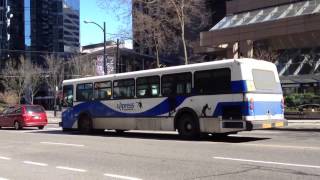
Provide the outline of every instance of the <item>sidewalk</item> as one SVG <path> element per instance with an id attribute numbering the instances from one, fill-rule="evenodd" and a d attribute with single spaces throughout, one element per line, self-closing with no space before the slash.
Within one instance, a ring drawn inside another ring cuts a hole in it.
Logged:
<path id="1" fill-rule="evenodd" d="M 56 117 L 54 117 L 54 111 L 46 111 L 47 116 L 48 120 L 48 124 L 59 124 L 57 123 L 61 122 L 61 111 L 57 111 Z"/>

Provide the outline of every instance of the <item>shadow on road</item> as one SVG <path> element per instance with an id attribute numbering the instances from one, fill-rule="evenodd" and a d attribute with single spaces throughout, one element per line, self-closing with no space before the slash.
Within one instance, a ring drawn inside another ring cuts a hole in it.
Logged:
<path id="1" fill-rule="evenodd" d="M 258 141 L 270 139 L 270 138 L 253 137 L 235 136 L 229 136 L 223 137 L 211 135 L 206 135 L 201 137 L 201 138 L 194 140 L 187 140 L 182 138 L 177 134 L 172 133 L 172 134 L 157 133 L 141 132 L 131 132 L 117 133 L 113 131 L 97 132 L 89 134 L 83 134 L 75 131 L 63 132 L 59 130 L 54 130 L 50 131 L 31 131 L 26 133 L 45 134 L 64 135 L 83 136 L 83 137 L 87 136 L 114 137 L 125 138 L 140 139 L 144 139 L 165 140 L 173 140 L 199 142 L 207 141 L 210 142 L 215 142 L 236 143 L 240 143 Z"/>
<path id="2" fill-rule="evenodd" d="M 285 131 L 290 131 L 305 132 L 320 132 L 320 129 L 310 128 L 274 128 L 269 130 Z"/>

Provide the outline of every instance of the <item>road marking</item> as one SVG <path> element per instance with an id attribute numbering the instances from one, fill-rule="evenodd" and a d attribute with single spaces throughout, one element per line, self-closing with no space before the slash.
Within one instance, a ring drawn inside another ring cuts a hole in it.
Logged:
<path id="1" fill-rule="evenodd" d="M 12 159 L 8 157 L 0 156 L 0 159 L 3 160 L 10 160 Z"/>
<path id="2" fill-rule="evenodd" d="M 0 180 L 8 180 L 10 179 L 0 177 Z"/>
<path id="3" fill-rule="evenodd" d="M 142 180 L 142 179 L 134 177 L 124 176 L 113 174 L 104 174 L 104 176 L 115 178 L 119 179 L 132 180 Z"/>
<path id="4" fill-rule="evenodd" d="M 79 172 L 87 172 L 87 170 L 74 168 L 62 166 L 58 166 L 55 168 L 59 169 L 72 171 Z"/>
<path id="5" fill-rule="evenodd" d="M 33 165 L 40 166 L 44 166 L 42 167 L 47 166 L 48 166 L 48 164 L 36 162 L 30 161 L 23 161 L 23 163 Z"/>
<path id="6" fill-rule="evenodd" d="M 62 128 L 45 128 L 45 130 L 62 130 Z"/>
<path id="7" fill-rule="evenodd" d="M 215 159 L 226 160 L 235 161 L 248 162 L 264 164 L 269 164 L 278 165 L 289 166 L 300 167 L 313 168 L 320 169 L 320 166 L 311 165 L 301 164 L 284 163 L 279 162 L 267 161 L 252 160 L 244 159 L 233 158 L 221 157 L 212 157 Z"/>
<path id="8" fill-rule="evenodd" d="M 267 147 L 278 148 L 284 148 L 288 149 L 286 148 L 297 149 L 303 149 L 316 150 L 320 150 L 320 147 L 316 147 L 306 146 L 307 147 L 301 146 L 293 146 L 277 145 L 271 145 L 259 144 L 250 143 L 246 144 L 239 144 L 245 146 L 247 146 L 245 145 L 250 146 Z"/>
<path id="9" fill-rule="evenodd" d="M 40 142 L 41 144 L 54 145 L 66 146 L 79 147 L 84 147 L 84 145 L 78 144 L 74 144 L 64 143 L 50 142 Z"/>

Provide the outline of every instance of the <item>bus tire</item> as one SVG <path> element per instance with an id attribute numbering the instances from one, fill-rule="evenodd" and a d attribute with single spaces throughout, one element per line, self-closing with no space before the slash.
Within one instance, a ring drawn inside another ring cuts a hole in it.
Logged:
<path id="1" fill-rule="evenodd" d="M 87 115 L 81 115 L 78 122 L 78 128 L 81 133 L 86 134 L 92 133 L 93 128 L 92 123 L 92 122 L 91 118 Z"/>
<path id="2" fill-rule="evenodd" d="M 70 128 L 62 128 L 62 131 L 65 132 L 71 132 L 73 130 Z"/>
<path id="3" fill-rule="evenodd" d="M 117 129 L 115 130 L 116 134 L 121 135 L 123 135 L 126 130 Z"/>
<path id="4" fill-rule="evenodd" d="M 177 128 L 180 136 L 185 139 L 196 139 L 200 137 L 200 132 L 199 123 L 196 118 L 194 118 L 191 114 L 187 113 L 185 113 L 179 118 L 178 122 L 178 126 Z"/>

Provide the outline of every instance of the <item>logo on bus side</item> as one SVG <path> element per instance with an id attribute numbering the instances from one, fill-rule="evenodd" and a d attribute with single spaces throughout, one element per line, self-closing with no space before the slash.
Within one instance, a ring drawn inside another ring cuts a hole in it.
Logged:
<path id="1" fill-rule="evenodd" d="M 121 103 L 117 104 L 117 109 L 119 109 L 121 111 L 133 111 L 139 108 L 140 109 L 144 108 L 143 107 L 142 102 L 130 103 L 123 103 L 119 102 Z"/>

